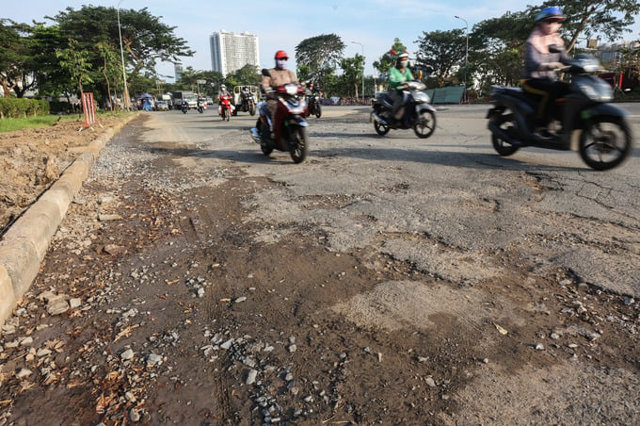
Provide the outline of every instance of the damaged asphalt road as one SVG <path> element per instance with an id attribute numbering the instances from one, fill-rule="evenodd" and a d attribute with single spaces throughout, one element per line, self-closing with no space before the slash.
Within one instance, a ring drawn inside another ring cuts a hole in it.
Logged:
<path id="1" fill-rule="evenodd" d="M 311 154 L 306 162 L 297 166 L 283 152 L 266 159 L 247 131 L 255 119 L 242 113 L 225 123 L 212 114 L 153 113 L 133 122 L 105 148 L 58 231 L 36 282 L 3 331 L 0 343 L 0 424 L 38 424 L 54 418 L 61 424 L 118 424 L 129 422 L 193 424 L 404 424 L 639 423 L 638 335 L 640 284 L 639 158 L 637 152 L 622 167 L 603 174 L 586 169 L 576 153 L 525 150 L 508 159 L 493 154 L 480 105 L 440 110 L 437 130 L 429 140 L 416 139 L 411 132 L 393 131 L 384 138 L 376 137 L 364 110 L 327 109 L 327 115 L 310 121 Z"/>

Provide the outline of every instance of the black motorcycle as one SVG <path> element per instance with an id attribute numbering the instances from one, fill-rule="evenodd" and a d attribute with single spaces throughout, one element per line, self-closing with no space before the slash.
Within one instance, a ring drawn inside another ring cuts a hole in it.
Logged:
<path id="1" fill-rule="evenodd" d="M 238 111 L 249 112 L 250 116 L 254 116 L 256 112 L 256 103 L 254 95 L 250 92 L 240 92 L 240 105 L 234 110 L 233 115 L 236 116 Z"/>
<path id="2" fill-rule="evenodd" d="M 317 116 L 315 118 L 320 118 L 322 114 L 322 110 L 320 102 L 320 98 L 319 94 L 315 93 L 308 93 L 307 96 L 308 114 Z"/>
<path id="3" fill-rule="evenodd" d="M 181 104 L 181 110 L 185 115 L 188 112 L 189 108 L 188 102 L 184 101 Z"/>
<path id="4" fill-rule="evenodd" d="M 383 136 L 387 134 L 390 129 L 407 129 L 412 128 L 415 134 L 420 138 L 427 138 L 431 136 L 435 130 L 436 124 L 435 108 L 429 104 L 430 100 L 428 95 L 422 91 L 427 87 L 419 81 L 411 81 L 407 83 L 407 89 L 402 91 L 403 97 L 402 105 L 396 115 L 400 114 L 400 118 L 391 117 L 393 102 L 387 92 L 379 93 L 374 100 L 372 112 L 370 114 L 370 121 L 373 120 L 374 128 L 378 135 Z"/>
<path id="5" fill-rule="evenodd" d="M 494 107 L 489 110 L 487 116 L 489 120 L 488 127 L 492 134 L 492 143 L 495 150 L 502 156 L 512 155 L 522 147 L 536 147 L 557 150 L 576 150 L 572 140 L 575 131 L 579 132 L 578 150 L 581 157 L 588 166 L 596 170 L 608 170 L 621 164 L 629 155 L 632 149 L 632 134 L 624 110 L 609 103 L 613 98 L 612 87 L 605 81 L 589 73 L 601 70 L 598 60 L 591 55 L 579 54 L 560 70 L 569 74 L 571 78 L 570 93 L 562 99 L 558 99 L 550 111 L 552 118 L 549 137 L 542 137 L 534 133 L 534 122 L 539 98 L 518 88 L 493 86 L 492 96 Z M 549 46 L 549 51 L 558 52 L 556 46 Z"/>

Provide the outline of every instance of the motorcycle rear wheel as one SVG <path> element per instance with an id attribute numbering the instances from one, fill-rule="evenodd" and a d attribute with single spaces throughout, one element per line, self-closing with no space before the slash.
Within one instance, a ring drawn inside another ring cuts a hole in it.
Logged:
<path id="1" fill-rule="evenodd" d="M 290 149 L 290 154 L 292 159 L 295 163 L 299 163 L 303 162 L 306 158 L 308 151 L 308 142 L 305 129 L 304 127 L 298 127 L 293 133 L 292 131 L 291 139 L 289 143 Z"/>
<path id="2" fill-rule="evenodd" d="M 630 129 L 625 121 L 612 117 L 595 117 L 583 131 L 580 137 L 579 148 L 579 153 L 584 162 L 593 169 L 601 171 L 611 169 L 621 164 L 629 155 L 632 149 L 632 138 Z"/>
<path id="3" fill-rule="evenodd" d="M 431 111 L 423 111 L 420 115 L 416 121 L 413 126 L 413 130 L 417 137 L 422 138 L 427 138 L 431 136 L 435 130 L 436 124 L 436 119 L 435 114 Z"/>
<path id="4" fill-rule="evenodd" d="M 385 135 L 389 132 L 390 128 L 389 126 L 383 124 L 377 120 L 375 120 L 374 123 L 374 128 L 377 134 L 381 136 Z"/>
<path id="5" fill-rule="evenodd" d="M 492 139 L 492 144 L 497 153 L 501 156 L 509 156 L 513 154 L 519 150 L 519 147 L 515 146 L 492 133 L 491 137 Z M 514 126 L 514 118 L 513 114 L 503 114 L 495 119 L 497 124 L 501 129 L 506 130 Z M 508 125 L 504 128 L 503 125 Z"/>

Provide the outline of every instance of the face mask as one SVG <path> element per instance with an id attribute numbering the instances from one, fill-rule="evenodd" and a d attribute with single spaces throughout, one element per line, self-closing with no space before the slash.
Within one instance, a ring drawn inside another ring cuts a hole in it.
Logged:
<path id="1" fill-rule="evenodd" d="M 401 61 L 400 63 L 401 67 L 406 68 L 408 64 L 408 61 Z"/>
<path id="2" fill-rule="evenodd" d="M 287 60 L 281 59 L 276 59 L 276 68 L 279 69 L 284 69 L 286 68 Z"/>

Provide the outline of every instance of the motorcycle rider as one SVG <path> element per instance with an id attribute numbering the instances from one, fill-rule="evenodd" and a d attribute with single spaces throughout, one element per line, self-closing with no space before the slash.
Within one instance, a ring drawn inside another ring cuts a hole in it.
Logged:
<path id="1" fill-rule="evenodd" d="M 522 86 L 523 90 L 529 93 L 540 96 L 536 118 L 534 134 L 543 139 L 548 139 L 552 136 L 546 128 L 550 120 L 549 110 L 552 104 L 556 99 L 565 95 L 569 92 L 569 84 L 559 81 L 554 70 L 560 68 L 570 60 L 564 48 L 564 42 L 557 32 L 565 18 L 560 7 L 553 6 L 542 9 L 535 17 L 535 26 L 526 43 L 524 71 Z M 555 45 L 562 50 L 558 53 L 552 53 L 548 50 L 550 45 Z"/>
<path id="2" fill-rule="evenodd" d="M 400 119 L 396 115 L 402 104 L 404 98 L 403 89 L 407 88 L 407 82 L 413 80 L 413 76 L 408 67 L 408 55 L 406 51 L 398 53 L 396 60 L 396 64 L 389 71 L 389 79 L 390 85 L 389 95 L 393 103 L 392 109 L 389 116 L 392 119 Z M 392 51 L 393 54 L 396 51 Z"/>
<path id="3" fill-rule="evenodd" d="M 220 88 L 219 99 L 218 97 L 219 103 L 219 115 L 222 115 L 222 111 L 223 97 L 227 96 L 231 96 L 230 95 L 226 87 L 227 86 L 223 84 Z M 232 111 L 230 112 L 233 112 L 234 107 L 231 104 Z"/>
<path id="4" fill-rule="evenodd" d="M 274 90 L 278 87 L 290 83 L 298 83 L 295 73 L 287 69 L 288 54 L 283 50 L 279 50 L 274 54 L 275 68 L 269 69 L 268 76 L 262 76 L 261 88 L 265 96 L 269 112 L 273 123 L 275 118 L 275 112 L 278 104 L 277 97 Z"/>

